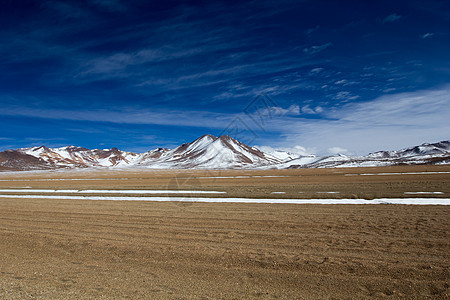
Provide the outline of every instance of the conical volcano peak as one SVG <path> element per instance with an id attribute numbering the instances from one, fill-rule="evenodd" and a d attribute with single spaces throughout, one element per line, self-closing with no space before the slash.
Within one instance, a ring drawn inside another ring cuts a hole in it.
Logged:
<path id="1" fill-rule="evenodd" d="M 220 138 L 218 139 L 225 140 L 236 140 L 228 135 L 222 135 L 218 137 Z"/>
<path id="2" fill-rule="evenodd" d="M 162 169 L 189 169 L 193 168 L 202 169 L 275 168 L 313 168 L 336 167 L 379 166 L 414 164 L 450 164 L 450 140 L 433 143 L 425 143 L 421 145 L 394 151 L 378 151 L 365 156 L 352 156 L 341 154 L 330 156 L 299 156 L 280 150 L 276 150 L 276 155 L 272 155 L 271 152 L 250 146 L 228 135 L 215 136 L 207 133 L 191 142 L 185 143 L 173 149 L 160 148 L 143 153 L 137 153 L 122 151 L 115 147 L 102 150 L 97 149 L 91 150 L 86 148 L 74 146 L 68 146 L 57 148 L 49 148 L 45 146 L 8 150 L 0 153 L 0 169 L 15 170 L 27 170 L 90 167 L 132 167 Z"/>
<path id="3" fill-rule="evenodd" d="M 205 139 L 209 138 L 214 140 L 218 138 L 213 135 L 210 134 L 206 134 L 202 136 L 197 139 Z"/>

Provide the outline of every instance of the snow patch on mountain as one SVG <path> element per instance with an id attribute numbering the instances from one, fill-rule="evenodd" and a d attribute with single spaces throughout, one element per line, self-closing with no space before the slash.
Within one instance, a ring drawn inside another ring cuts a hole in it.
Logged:
<path id="1" fill-rule="evenodd" d="M 291 164 L 290 168 L 296 168 L 300 167 L 305 168 L 323 168 L 338 167 L 342 168 L 347 167 L 372 167 L 398 165 L 427 164 L 450 164 L 450 140 L 432 144 L 426 143 L 421 145 L 394 151 L 380 151 L 368 154 L 367 156 L 361 156 L 353 157 L 340 154 L 333 156 L 323 157 L 309 163 L 298 165 Z"/>
<path id="2" fill-rule="evenodd" d="M 200 168 L 215 169 L 238 168 L 270 166 L 281 162 L 276 158 L 264 153 L 256 148 L 250 147 L 228 136 L 215 137 L 211 135 L 205 135 L 190 143 L 187 143 L 165 153 L 160 158 L 148 160 L 141 164 L 153 168 Z"/>
<path id="3" fill-rule="evenodd" d="M 32 170 L 47 169 L 101 167 L 118 168 L 134 167 L 164 169 L 185 169 L 189 168 L 204 169 L 224 169 L 247 168 L 258 169 L 279 168 L 298 168 L 363 167 L 415 164 L 450 164 L 450 140 L 432 144 L 426 143 L 421 145 L 394 151 L 379 151 L 363 156 L 351 156 L 342 154 L 320 157 L 312 154 L 304 148 L 299 146 L 292 148 L 250 147 L 229 136 L 216 137 L 211 135 L 205 135 L 191 142 L 183 144 L 174 149 L 159 148 L 143 153 L 137 153 L 122 151 L 116 148 L 91 150 L 83 147 L 69 146 L 57 148 L 48 148 L 44 146 L 5 151 L 0 153 L 0 170 Z"/>

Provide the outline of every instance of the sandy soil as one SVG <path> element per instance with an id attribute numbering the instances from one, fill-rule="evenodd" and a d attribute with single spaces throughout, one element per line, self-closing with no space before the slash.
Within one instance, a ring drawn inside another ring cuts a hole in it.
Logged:
<path id="1" fill-rule="evenodd" d="M 396 298 L 449 299 L 450 242 L 448 233 L 450 228 L 450 206 L 366 205 L 315 205 L 146 202 L 22 199 L 2 198 L 0 202 L 0 299 L 30 298 L 77 299 L 83 298 L 224 299 L 311 299 L 315 298 L 336 299 Z M 147 189 L 187 187 L 226 191 L 238 195 L 275 197 L 268 194 L 277 189 L 304 197 L 298 192 L 323 197 L 316 192 L 338 191 L 342 194 L 375 196 L 382 195 L 403 195 L 405 191 L 440 191 L 448 198 L 450 173 L 395 175 L 344 175 L 395 172 L 449 172 L 449 167 L 432 167 L 263 171 L 222 171 L 82 172 L 62 172 L 0 174 L 0 188 L 19 187 L 48 188 Z M 214 175 L 218 177 L 255 176 L 289 176 L 283 177 L 217 178 L 200 178 Z M 48 180 L 69 178 L 82 180 Z M 276 195 L 282 198 L 289 194 Z"/>
<path id="2" fill-rule="evenodd" d="M 220 197 L 274 198 L 274 196 L 281 198 L 362 198 L 367 199 L 380 198 L 423 197 L 423 195 L 405 194 L 405 192 L 441 192 L 431 197 L 450 198 L 450 164 L 441 166 L 415 166 L 371 168 L 313 169 L 251 171 L 247 170 L 219 170 L 215 171 L 199 170 L 151 170 L 131 171 L 127 170 L 97 171 L 73 171 L 65 172 L 57 171 L 30 173 L 25 172 L 7 173 L 0 173 L 0 189 L 5 188 L 88 189 L 151 189 L 162 190 L 169 189 L 226 191 L 226 194 L 219 194 L 213 196 Z M 281 191 L 285 194 L 272 194 Z M 385 175 L 390 172 L 395 175 Z"/>

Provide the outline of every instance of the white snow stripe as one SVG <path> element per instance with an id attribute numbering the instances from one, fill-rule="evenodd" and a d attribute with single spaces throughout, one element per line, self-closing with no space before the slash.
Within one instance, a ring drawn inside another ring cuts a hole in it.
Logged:
<path id="1" fill-rule="evenodd" d="M 160 194 L 164 193 L 173 194 L 188 194 L 192 193 L 203 194 L 224 194 L 228 192 L 222 191 L 210 191 L 188 190 L 61 190 L 39 189 L 26 189 L 0 189 L 0 192 L 4 192 L 21 193 L 25 192 L 42 193 L 91 193 L 89 194 L 95 193 L 99 193 L 122 194 Z"/>
<path id="2" fill-rule="evenodd" d="M 450 171 L 438 171 L 434 172 L 413 172 L 395 173 L 370 173 L 352 174 L 345 174 L 345 176 L 367 176 L 386 175 L 415 175 L 434 174 L 449 174 L 450 172 Z"/>
<path id="3" fill-rule="evenodd" d="M 0 179 L 0 181 L 7 181 L 5 182 L 14 181 L 89 181 L 93 180 L 94 181 L 113 180 L 128 180 L 131 178 L 56 178 L 58 179 L 52 178 L 48 178 L 46 179 Z"/>
<path id="4" fill-rule="evenodd" d="M 250 176 L 210 176 L 194 177 L 196 176 L 188 177 L 183 177 L 179 179 L 187 179 L 191 178 L 202 179 L 220 179 L 239 178 L 272 178 L 291 177 L 296 177 L 294 176 L 281 176 L 263 175 L 254 175 Z"/>
<path id="5" fill-rule="evenodd" d="M 317 192 L 315 193 L 322 194 L 337 194 L 341 192 L 332 191 L 330 192 Z"/>
<path id="6" fill-rule="evenodd" d="M 404 194 L 444 194 L 444 192 L 404 192 Z"/>
<path id="7" fill-rule="evenodd" d="M 231 203 L 261 203 L 284 204 L 392 204 L 415 205 L 450 205 L 450 198 L 383 198 L 371 200 L 361 199 L 262 199 L 240 198 L 209 198 L 187 197 L 124 197 L 92 196 L 77 196 L 43 195 L 0 195 L 0 198 L 14 198 L 37 199 L 77 200 L 103 200 L 126 201 L 149 201 L 182 202 L 208 202 Z"/>

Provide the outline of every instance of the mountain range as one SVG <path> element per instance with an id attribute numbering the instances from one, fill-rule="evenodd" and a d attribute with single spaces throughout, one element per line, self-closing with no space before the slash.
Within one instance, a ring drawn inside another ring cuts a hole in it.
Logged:
<path id="1" fill-rule="evenodd" d="M 426 143 L 422 145 L 395 151 L 379 151 L 363 156 L 352 157 L 341 154 L 323 157 L 311 155 L 305 156 L 278 150 L 270 152 L 264 152 L 257 148 L 248 146 L 229 136 L 216 137 L 211 135 L 205 135 L 192 142 L 183 144 L 173 149 L 159 148 L 143 153 L 137 153 L 122 151 L 116 148 L 99 150 L 73 146 L 57 148 L 48 148 L 44 146 L 11 150 L 0 152 L 0 171 L 37 170 L 69 168 L 109 167 L 113 168 L 128 167 L 162 169 L 189 169 L 193 168 L 202 169 L 279 168 L 321 168 L 344 167 L 358 167 L 421 164 L 450 164 L 450 140 L 431 144 Z"/>

